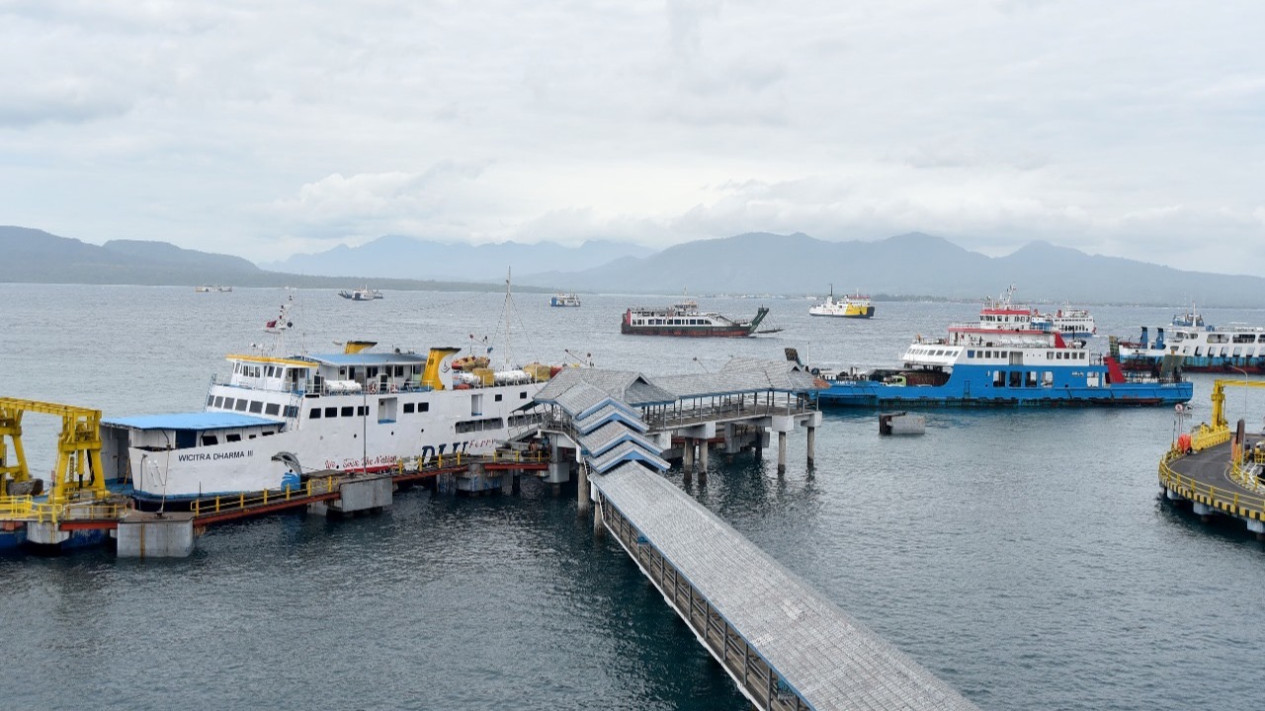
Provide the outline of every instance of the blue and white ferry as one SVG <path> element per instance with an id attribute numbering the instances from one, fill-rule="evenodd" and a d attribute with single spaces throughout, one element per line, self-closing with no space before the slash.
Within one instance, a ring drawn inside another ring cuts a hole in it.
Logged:
<path id="1" fill-rule="evenodd" d="M 1126 374 L 1115 360 L 1089 351 L 1082 341 L 1074 341 L 1033 321 L 1033 309 L 1011 304 L 1011 289 L 998 300 L 986 299 L 977 323 L 950 325 L 947 338 L 929 339 L 917 338 L 906 350 L 900 367 L 857 374 L 841 374 L 830 380 L 830 387 L 817 393 L 821 405 L 873 407 L 946 406 L 1087 406 L 1160 405 L 1186 402 L 1192 398 L 1193 384 L 1181 380 L 1180 371 L 1171 367 L 1155 375 Z"/>

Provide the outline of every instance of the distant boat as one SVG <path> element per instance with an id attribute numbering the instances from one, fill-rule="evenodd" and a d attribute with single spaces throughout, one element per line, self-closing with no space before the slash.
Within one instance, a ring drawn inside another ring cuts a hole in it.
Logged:
<path id="1" fill-rule="evenodd" d="M 745 320 L 735 320 L 717 313 L 699 311 L 696 303 L 691 300 L 684 300 L 667 307 L 630 307 L 623 316 L 621 324 L 621 334 L 704 337 L 740 337 L 751 336 L 757 333 L 772 333 L 780 329 L 756 330 L 769 311 L 768 307 L 760 306 L 754 318 Z"/>
<path id="2" fill-rule="evenodd" d="M 833 295 L 833 286 L 831 286 L 830 293 L 822 303 L 810 307 L 809 311 L 810 315 L 819 316 L 853 318 L 872 318 L 875 309 L 871 304 L 870 297 L 861 294 L 847 295 L 837 301 Z"/>
<path id="3" fill-rule="evenodd" d="M 359 289 L 351 290 L 343 290 L 337 293 L 343 298 L 355 301 L 368 301 L 383 298 L 382 292 L 374 289 L 371 289 L 366 286 Z"/>
<path id="4" fill-rule="evenodd" d="M 216 286 L 208 285 L 195 286 L 195 292 L 198 293 L 227 292 L 232 292 L 232 287 L 230 286 L 214 285 Z"/>
<path id="5" fill-rule="evenodd" d="M 567 293 L 559 293 L 552 296 L 550 302 L 550 307 L 577 307 L 581 306 L 581 301 L 577 294 L 572 291 Z"/>
<path id="6" fill-rule="evenodd" d="M 1074 338 L 1090 338 L 1096 334 L 1096 325 L 1094 317 L 1087 309 L 1066 307 L 1051 314 L 1043 314 L 1034 310 L 1033 317 L 1033 325 L 1037 328 L 1059 333 L 1064 336 Z"/>

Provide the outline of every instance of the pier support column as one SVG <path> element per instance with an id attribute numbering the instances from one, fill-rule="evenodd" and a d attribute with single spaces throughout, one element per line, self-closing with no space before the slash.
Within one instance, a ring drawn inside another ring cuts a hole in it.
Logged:
<path id="1" fill-rule="evenodd" d="M 595 537 L 603 537 L 605 534 L 603 507 L 600 499 L 594 507 L 593 528 Z"/>
<path id="2" fill-rule="evenodd" d="M 706 439 L 702 440 L 699 440 L 699 463 L 700 471 L 705 474 L 709 464 L 709 447 L 710 443 Z"/>
<path id="3" fill-rule="evenodd" d="M 779 475 L 785 473 L 786 467 L 787 437 L 786 432 L 782 431 L 778 433 L 778 459 L 777 470 Z"/>
<path id="4" fill-rule="evenodd" d="M 816 427 L 810 425 L 807 429 L 807 437 L 806 441 L 807 451 L 807 466 L 811 469 L 814 465 L 815 461 L 815 439 Z"/>
<path id="5" fill-rule="evenodd" d="M 578 512 L 582 515 L 587 513 L 590 507 L 590 487 L 587 466 L 582 464 L 578 467 L 577 482 L 577 502 Z"/>
<path id="6" fill-rule="evenodd" d="M 683 468 L 688 472 L 694 468 L 694 447 L 695 443 L 693 438 L 685 437 L 683 443 Z"/>

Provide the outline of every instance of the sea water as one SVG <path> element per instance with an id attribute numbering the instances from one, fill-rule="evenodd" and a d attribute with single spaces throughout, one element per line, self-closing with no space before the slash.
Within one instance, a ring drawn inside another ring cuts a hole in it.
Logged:
<path id="1" fill-rule="evenodd" d="M 613 541 L 594 537 L 590 520 L 577 514 L 574 497 L 529 484 L 520 497 L 456 499 L 409 490 L 381 515 L 334 521 L 292 513 L 218 527 L 201 537 L 189 560 L 122 561 L 99 549 L 49 559 L 27 555 L 0 558 L 0 627 L 8 646 L 0 708 L 702 709 L 747 708 L 742 696 Z M 874 411 L 828 411 L 817 437 L 816 467 L 808 470 L 803 433 L 789 437 L 787 472 L 778 476 L 775 461 L 713 456 L 706 482 L 667 475 L 768 553 L 984 709 L 1178 709 L 1258 706 L 1265 549 L 1239 525 L 1208 525 L 1161 498 L 1155 466 L 1175 433 L 1171 407 L 1113 410 L 930 410 L 922 437 L 880 437 Z M 200 410 L 211 375 L 228 373 L 223 355 L 270 343 L 262 327 L 293 296 L 288 351 L 335 352 L 346 339 L 377 340 L 379 349 L 456 345 L 521 362 L 578 362 L 657 375 L 716 371 L 732 356 L 780 359 L 788 345 L 810 362 L 843 369 L 895 365 L 911 337 L 942 335 L 948 322 L 973 320 L 975 304 L 878 302 L 872 321 L 809 317 L 807 299 L 697 298 L 702 308 L 741 318 L 768 304 L 772 333 L 749 339 L 677 339 L 619 335 L 619 317 L 628 306 L 666 304 L 675 298 L 584 294 L 581 308 L 549 308 L 547 294 L 516 294 L 508 311 L 504 294 L 391 291 L 373 302 L 346 302 L 332 290 L 241 289 L 198 295 L 192 288 L 0 285 L 5 321 L 0 394 L 100 408 L 108 416 Z M 1102 350 L 1108 334 L 1134 337 L 1139 325 L 1167 323 L 1175 308 L 1096 307 Z M 51 469 L 58 421 L 29 412 L 23 435 L 34 470 Z M 1246 390 L 1228 390 L 1227 414 L 1258 429 L 1265 399 Z M 1265 324 L 1265 312 L 1207 309 L 1209 322 Z M 1207 420 L 1212 376 L 1196 376 L 1194 421 Z"/>

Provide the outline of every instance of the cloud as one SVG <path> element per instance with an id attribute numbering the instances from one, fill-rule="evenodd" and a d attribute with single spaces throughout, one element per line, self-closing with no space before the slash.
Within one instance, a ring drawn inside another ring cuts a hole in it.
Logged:
<path id="1" fill-rule="evenodd" d="M 6 102 L 0 110 L 0 206 L 9 221 L 89 238 L 95 232 L 206 245 L 256 259 L 285 257 L 287 250 L 401 234 L 476 242 L 604 237 L 657 245 L 757 230 L 875 239 L 915 229 L 997 254 L 1034 238 L 1098 252 L 1192 263 L 1204 260 L 1190 239 L 1262 241 L 1259 120 L 1265 108 L 1265 50 L 1243 28 L 1265 23 L 1265 5 L 1230 0 L 1214 9 L 1184 0 L 1114 2 L 1007 0 L 779 4 L 762 0 L 671 0 L 662 5 L 607 3 L 425 3 L 379 0 L 367 4 L 255 3 L 95 3 L 84 0 L 29 0 L 0 4 L 0 37 L 10 63 L 0 79 Z M 1244 262 L 1265 270 L 1265 256 L 1251 254 Z"/>

